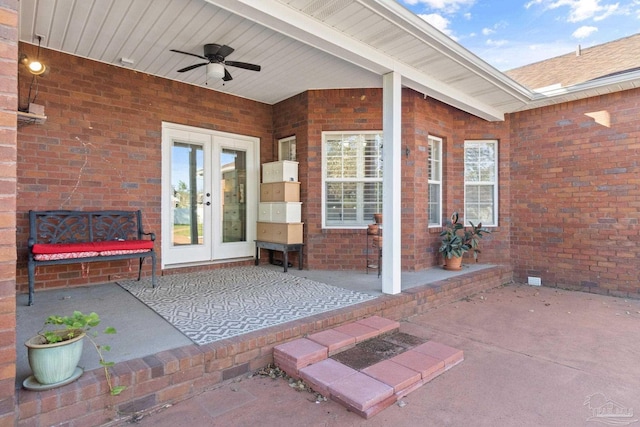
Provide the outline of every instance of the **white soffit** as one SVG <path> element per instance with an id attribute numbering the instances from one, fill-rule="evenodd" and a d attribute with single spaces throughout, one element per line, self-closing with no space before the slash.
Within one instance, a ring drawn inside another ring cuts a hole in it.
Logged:
<path id="1" fill-rule="evenodd" d="M 254 100 L 272 105 L 309 89 L 381 87 L 381 76 L 321 51 L 266 26 L 233 13 L 204 0 L 20 0 L 19 5 L 19 38 L 22 42 L 37 44 L 36 34 L 43 36 L 42 46 L 51 49 L 117 66 L 123 66 L 122 58 L 129 60 L 125 67 L 136 71 Z M 169 51 L 175 49 L 199 55 L 203 55 L 203 45 L 208 43 L 227 44 L 236 50 L 226 59 L 262 65 L 262 71 L 256 72 L 233 67 L 227 67 L 234 79 L 228 82 L 207 80 L 204 66 L 181 74 L 178 69 L 201 62 L 198 58 Z M 48 78 L 53 78 L 58 70 L 51 69 Z"/>
<path id="2" fill-rule="evenodd" d="M 279 32 L 372 72 L 382 75 L 392 71 L 398 72 L 403 75 L 402 85 L 488 120 L 502 120 L 508 110 L 522 107 L 528 99 L 528 91 L 466 50 L 413 14 L 392 1 L 362 0 L 284 0 L 273 2 L 254 0 L 210 0 L 221 7 L 272 28 L 277 28 Z"/>

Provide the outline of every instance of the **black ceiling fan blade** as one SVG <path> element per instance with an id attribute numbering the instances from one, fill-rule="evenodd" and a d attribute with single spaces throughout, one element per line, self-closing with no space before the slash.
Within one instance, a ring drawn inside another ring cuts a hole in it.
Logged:
<path id="1" fill-rule="evenodd" d="M 235 67 L 249 70 L 254 71 L 261 71 L 261 66 L 253 64 L 243 62 L 231 61 L 225 61 L 224 64 L 226 65 Z"/>
<path id="2" fill-rule="evenodd" d="M 209 62 L 205 63 L 196 64 L 180 69 L 176 71 L 178 72 L 186 72 L 204 65 L 207 65 L 208 63 Z"/>
<path id="3" fill-rule="evenodd" d="M 229 81 L 233 79 L 230 73 L 225 69 L 225 74 L 222 80 L 226 82 L 227 81 Z"/>
<path id="4" fill-rule="evenodd" d="M 225 45 L 224 45 L 220 47 L 217 53 L 217 55 L 219 55 L 223 57 L 225 57 L 229 55 L 233 52 L 234 52 L 234 49 L 229 46 Z"/>
<path id="5" fill-rule="evenodd" d="M 180 51 L 181 50 L 170 49 L 170 51 L 183 54 L 192 56 L 197 57 L 201 59 L 207 60 L 208 58 L 205 57 L 200 55 L 188 52 Z"/>

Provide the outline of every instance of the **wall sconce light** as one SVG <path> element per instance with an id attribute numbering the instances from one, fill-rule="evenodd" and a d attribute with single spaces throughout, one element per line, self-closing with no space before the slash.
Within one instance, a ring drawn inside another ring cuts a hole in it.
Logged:
<path id="1" fill-rule="evenodd" d="M 36 59 L 37 60 L 30 60 L 27 55 L 22 55 L 21 61 L 27 68 L 30 73 L 36 76 L 42 75 L 46 70 L 46 66 Z"/>
<path id="2" fill-rule="evenodd" d="M 408 158 L 410 154 L 410 150 L 407 144 L 405 151 L 406 157 Z"/>
<path id="3" fill-rule="evenodd" d="M 30 73 L 35 76 L 39 76 L 43 74 L 46 70 L 46 66 L 41 62 L 39 58 L 40 48 L 42 36 L 37 35 L 38 43 L 38 48 L 37 55 L 35 60 L 30 60 L 26 54 L 20 54 L 20 62 L 25 65 Z"/>
<path id="4" fill-rule="evenodd" d="M 44 116 L 44 106 L 35 104 L 38 93 L 38 77 L 44 74 L 48 69 L 40 60 L 40 49 L 42 36 L 36 35 L 38 42 L 38 48 L 35 60 L 30 60 L 26 54 L 22 53 L 19 56 L 19 63 L 24 65 L 32 76 L 27 98 L 26 102 L 23 107 L 18 107 L 19 112 L 34 114 L 40 116 Z M 20 85 L 18 85 L 18 97 L 20 100 Z M 33 98 L 32 96 L 32 92 L 34 92 Z"/>

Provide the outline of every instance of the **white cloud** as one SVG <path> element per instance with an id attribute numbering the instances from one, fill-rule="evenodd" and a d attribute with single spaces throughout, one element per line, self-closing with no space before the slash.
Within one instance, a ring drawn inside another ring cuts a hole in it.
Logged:
<path id="1" fill-rule="evenodd" d="M 508 27 L 508 23 L 504 21 L 500 21 L 496 23 L 491 27 L 486 27 L 481 30 L 483 35 L 488 36 L 495 33 Z"/>
<path id="2" fill-rule="evenodd" d="M 556 41 L 544 44 L 534 44 L 520 43 L 511 41 L 506 45 L 501 47 L 489 46 L 485 46 L 484 51 L 478 51 L 479 56 L 487 62 L 502 71 L 511 69 L 543 60 L 553 57 L 569 53 L 575 51 L 575 45 Z"/>
<path id="3" fill-rule="evenodd" d="M 447 13 L 453 13 L 459 10 L 460 8 L 472 6 L 477 0 L 401 0 L 407 4 L 413 6 L 420 4 L 422 4 L 431 9 L 433 9 Z"/>
<path id="4" fill-rule="evenodd" d="M 594 17 L 594 21 L 599 21 L 603 20 L 617 12 L 619 8 L 619 3 L 615 3 L 617 4 L 606 6 L 602 14 L 599 15 Z"/>
<path id="5" fill-rule="evenodd" d="M 488 46 L 495 47 L 500 47 L 504 46 L 508 44 L 508 41 L 506 40 L 499 40 L 487 39 L 486 43 Z"/>
<path id="6" fill-rule="evenodd" d="M 572 33 L 572 37 L 576 38 L 577 39 L 581 39 L 589 37 L 593 33 L 598 31 L 598 27 L 588 26 L 582 26 L 576 30 Z"/>
<path id="7" fill-rule="evenodd" d="M 449 28 L 450 22 L 449 20 L 441 15 L 437 14 L 420 14 L 418 16 L 442 32 L 455 40 L 457 39 L 453 35 L 452 30 Z"/>
<path id="8" fill-rule="evenodd" d="M 527 9 L 528 9 L 533 6 L 538 4 L 542 4 L 542 1 L 544 0 L 533 0 L 527 3 L 526 3 L 524 7 Z"/>
<path id="9" fill-rule="evenodd" d="M 525 4 L 525 8 L 529 9 L 533 6 L 540 5 L 546 10 L 558 9 L 564 7 L 569 7 L 569 13 L 566 19 L 569 22 L 575 23 L 590 19 L 597 21 L 605 19 L 619 10 L 619 3 L 601 4 L 603 0 L 532 0 Z"/>

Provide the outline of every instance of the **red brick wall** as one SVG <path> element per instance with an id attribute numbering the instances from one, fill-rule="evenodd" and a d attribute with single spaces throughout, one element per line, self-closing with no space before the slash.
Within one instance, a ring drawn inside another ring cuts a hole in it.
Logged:
<path id="1" fill-rule="evenodd" d="M 306 224 L 303 229 L 304 241 L 308 241 L 308 224 L 313 222 L 319 217 L 320 207 L 315 201 L 309 199 L 309 189 L 310 185 L 309 172 L 309 161 L 322 154 L 309 146 L 307 137 L 308 131 L 308 92 L 304 92 L 279 103 L 273 107 L 273 123 L 274 135 L 272 152 L 263 156 L 261 161 L 266 162 L 278 160 L 278 140 L 284 138 L 292 136 L 296 136 L 296 152 L 299 165 L 300 197 L 302 202 L 301 213 L 302 222 Z M 297 265 L 297 252 L 293 252 L 288 255 L 292 264 Z M 266 260 L 266 257 L 262 256 L 262 260 Z"/>
<path id="2" fill-rule="evenodd" d="M 37 103 L 45 106 L 46 124 L 22 126 L 18 133 L 18 204 L 17 208 L 18 280 L 21 291 L 26 291 L 26 265 L 29 209 L 142 209 L 145 230 L 156 232 L 158 243 L 162 239 L 160 222 L 161 178 L 161 122 L 166 121 L 261 138 L 261 156 L 272 156 L 272 106 L 216 92 L 49 50 L 43 49 L 40 55 L 51 71 L 39 79 Z M 38 267 L 36 282 L 37 287 L 53 287 L 105 282 L 116 275 L 132 275 L 134 270 L 128 261 L 87 264 L 90 272 L 85 273 L 80 265 Z M 25 105 L 31 77 L 20 66 L 20 102 Z M 19 48 L 29 54 L 34 54 L 35 46 L 22 43 Z M 150 268 L 146 264 L 145 273 L 149 274 Z"/>
<path id="3" fill-rule="evenodd" d="M 426 238 L 427 220 L 426 201 L 424 197 L 428 197 L 428 193 L 426 151 L 425 151 L 427 136 L 423 129 L 417 127 L 421 117 L 418 117 L 416 112 L 419 108 L 418 94 L 405 88 L 402 92 L 401 131 L 401 183 L 402 187 L 401 202 L 401 245 L 402 269 L 407 270 L 421 270 L 419 249 L 425 245 L 430 246 Z M 422 153 L 417 147 L 422 146 Z"/>
<path id="4" fill-rule="evenodd" d="M 499 176 L 498 191 L 498 226 L 490 228 L 491 234 L 486 235 L 481 242 L 481 253 L 478 257 L 478 262 L 502 264 L 510 264 L 510 237 L 512 217 L 511 212 L 512 195 L 510 177 L 511 162 L 510 157 L 511 144 L 510 125 L 510 119 L 507 115 L 505 122 L 488 122 L 457 110 L 453 122 L 454 136 L 453 141 L 448 142 L 446 153 L 446 166 L 447 192 L 446 196 L 447 204 L 450 208 L 448 215 L 455 210 L 461 213 L 464 209 L 464 140 L 498 140 L 498 172 Z M 466 253 L 467 262 L 472 262 L 472 254 Z"/>
<path id="5" fill-rule="evenodd" d="M 429 194 L 428 187 L 428 139 L 429 135 L 443 138 L 443 178 L 448 174 L 446 159 L 450 150 L 448 146 L 453 139 L 453 128 L 452 124 L 454 109 L 444 104 L 429 98 L 425 99 L 423 95 L 406 89 L 403 93 L 403 137 L 410 152 L 406 164 L 403 164 L 403 211 L 410 210 L 406 216 L 403 212 L 403 236 L 410 235 L 414 237 L 414 243 L 409 256 L 412 260 L 409 269 L 417 271 L 437 265 L 441 262 L 438 250 L 440 243 L 440 228 L 429 228 L 428 207 Z M 443 217 L 446 218 L 452 208 L 449 204 L 443 186 Z M 404 200 L 411 193 L 411 201 L 405 204 Z"/>
<path id="6" fill-rule="evenodd" d="M 325 91 L 313 90 L 274 106 L 274 126 L 278 137 L 286 136 L 295 133 L 298 145 L 298 158 L 300 162 L 301 193 L 305 236 L 305 266 L 310 269 L 347 270 L 364 268 L 365 264 L 366 235 L 364 230 L 322 230 L 322 132 L 340 130 L 382 130 L 382 91 L 375 89 L 354 89 L 352 90 L 331 90 Z M 291 108 L 298 113 L 292 113 Z"/>
<path id="7" fill-rule="evenodd" d="M 482 254 L 478 257 L 479 262 L 508 263 L 509 243 L 509 140 L 508 125 L 504 122 L 487 122 L 437 101 L 406 89 L 403 93 L 403 154 L 405 145 L 411 150 L 403 165 L 403 226 L 403 268 L 413 270 L 420 270 L 441 264 L 442 259 L 438 251 L 440 244 L 440 228 L 428 228 L 428 135 L 436 136 L 443 139 L 443 219 L 447 218 L 455 211 L 464 214 L 464 172 L 463 153 L 465 140 L 495 139 L 499 141 L 499 214 L 500 222 L 498 227 L 492 227 L 493 234 L 487 235 L 481 242 Z M 473 262 L 471 255 L 465 254 L 465 263 Z"/>
<path id="8" fill-rule="evenodd" d="M 482 243 L 481 262 L 514 263 L 519 280 L 536 275 L 546 284 L 621 295 L 638 294 L 636 263 L 638 231 L 635 153 L 637 138 L 634 101 L 639 92 L 633 91 L 509 115 L 504 122 L 489 123 L 409 90 L 403 90 L 403 182 L 402 209 L 403 229 L 402 256 L 404 270 L 418 270 L 439 264 L 438 230 L 426 228 L 427 135 L 432 134 L 444 139 L 444 217 L 456 209 L 462 213 L 464 197 L 463 142 L 472 139 L 499 139 L 499 225 Z M 262 162 L 277 159 L 277 139 L 295 134 L 298 141 L 306 250 L 305 268 L 316 269 L 364 269 L 366 246 L 365 230 L 323 230 L 321 226 L 321 132 L 335 130 L 379 130 L 382 126 L 382 90 L 376 89 L 310 91 L 271 106 L 202 89 L 43 49 L 42 57 L 52 67 L 49 74 L 40 79 L 37 103 L 45 104 L 47 123 L 19 128 L 18 173 L 17 236 L 18 258 L 18 284 L 23 292 L 26 286 L 27 209 L 68 208 L 143 208 L 146 227 L 160 235 L 160 125 L 163 120 L 259 137 L 262 141 L 261 152 Z M 129 273 L 129 262 L 94 264 L 85 278 L 79 265 L 39 268 L 37 282 L 47 287 L 103 282 L 113 275 Z M 602 110 L 610 113 L 610 126 L 599 125 L 595 119 Z M 22 103 L 31 78 L 23 74 L 20 79 Z M 35 51 L 32 45 L 20 46 L 28 53 Z"/>
<path id="9" fill-rule="evenodd" d="M 322 131 L 361 130 L 382 130 L 382 91 L 378 89 L 354 89 L 347 90 L 309 91 L 274 106 L 274 127 L 276 139 L 294 134 L 297 138 L 305 228 L 306 268 L 339 270 L 364 268 L 366 256 L 366 230 L 322 229 L 321 206 L 322 174 Z M 503 123 L 488 123 L 432 99 L 426 99 L 419 93 L 405 89 L 402 96 L 403 109 L 402 150 L 402 269 L 407 270 L 419 270 L 436 265 L 440 262 L 438 250 L 440 229 L 429 229 L 427 215 L 428 190 L 427 175 L 427 139 L 430 134 L 443 138 L 446 181 L 454 185 L 445 189 L 443 204 L 445 218 L 454 210 L 463 211 L 463 176 L 462 151 L 464 139 L 500 139 L 505 152 L 501 156 L 500 170 L 503 177 L 508 177 L 508 127 Z M 502 233 L 487 238 L 482 247 L 487 249 L 481 260 L 489 263 L 508 255 L 508 217 L 499 229 Z M 501 218 L 508 213 L 508 184 L 504 184 L 501 193 Z M 274 146 L 274 160 L 278 154 Z M 404 153 L 409 148 L 409 157 Z M 498 253 L 492 253 L 497 247 Z"/>
<path id="10" fill-rule="evenodd" d="M 525 282 L 528 276 L 541 277 L 543 285 L 563 287 L 613 295 L 640 297 L 639 273 L 640 269 L 640 163 L 638 104 L 640 90 L 632 90 L 570 103 L 513 114 L 511 118 L 512 137 L 510 174 L 512 207 L 512 257 L 517 278 Z"/>
<path id="11" fill-rule="evenodd" d="M 16 364 L 16 336 L 15 332 L 16 318 L 16 255 L 15 251 L 16 197 L 16 176 L 17 164 L 16 160 L 17 138 L 16 112 L 17 96 L 17 62 L 18 58 L 17 39 L 17 11 L 18 5 L 16 1 L 3 1 L 0 5 L 0 74 L 2 78 L 0 82 L 0 425 L 6 426 L 15 425 L 14 403 Z"/>
<path id="12" fill-rule="evenodd" d="M 308 183 L 306 197 L 304 201 L 308 206 L 305 228 L 305 249 L 308 268 L 313 269 L 342 270 L 364 269 L 366 262 L 366 230 L 352 230 L 323 229 L 321 216 L 322 166 L 322 131 L 360 130 L 382 130 L 382 91 L 378 89 L 351 89 L 353 90 L 308 91 L 308 155 L 306 160 L 308 173 L 305 178 Z"/>

